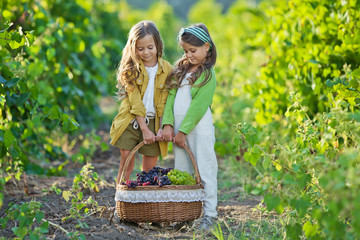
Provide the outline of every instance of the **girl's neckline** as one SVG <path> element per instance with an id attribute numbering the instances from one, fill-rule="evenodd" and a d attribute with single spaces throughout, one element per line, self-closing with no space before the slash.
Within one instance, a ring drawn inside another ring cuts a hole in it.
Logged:
<path id="1" fill-rule="evenodd" d="M 144 64 L 145 68 L 154 68 L 158 66 L 158 62 L 155 62 L 157 63 L 153 66 L 145 66 Z"/>

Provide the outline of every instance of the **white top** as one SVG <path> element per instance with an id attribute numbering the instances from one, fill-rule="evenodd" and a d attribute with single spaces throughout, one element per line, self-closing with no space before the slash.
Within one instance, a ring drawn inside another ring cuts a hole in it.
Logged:
<path id="1" fill-rule="evenodd" d="M 182 114 L 180 115 L 185 115 L 187 112 L 190 105 L 192 99 L 191 94 L 191 86 L 188 79 L 191 75 L 191 73 L 187 73 L 181 83 L 181 85 L 178 89 L 176 93 L 173 110 L 174 108 L 174 114 L 177 115 Z"/>
<path id="2" fill-rule="evenodd" d="M 143 102 L 146 109 L 146 116 L 155 116 L 154 97 L 154 93 L 155 79 L 158 68 L 158 64 L 157 64 L 153 67 L 145 67 L 149 77 L 149 81 L 143 98 Z"/>

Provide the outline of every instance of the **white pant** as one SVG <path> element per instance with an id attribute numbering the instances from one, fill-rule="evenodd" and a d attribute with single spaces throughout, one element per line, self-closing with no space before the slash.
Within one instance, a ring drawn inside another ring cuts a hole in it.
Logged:
<path id="1" fill-rule="evenodd" d="M 211 217 L 216 217 L 217 213 L 216 209 L 217 205 L 217 177 L 218 165 L 214 147 L 215 141 L 214 128 L 210 108 L 208 110 L 202 119 L 194 129 L 186 137 L 186 143 L 192 151 L 197 162 L 202 184 L 204 187 L 205 194 L 204 209 L 204 215 L 207 215 Z M 182 171 L 186 171 L 192 174 L 194 170 L 192 163 L 185 149 L 178 147 L 173 143 L 173 148 L 175 160 L 175 168 Z M 175 135 L 177 132 L 185 115 L 181 114 L 182 115 L 175 115 L 175 130 Z"/>

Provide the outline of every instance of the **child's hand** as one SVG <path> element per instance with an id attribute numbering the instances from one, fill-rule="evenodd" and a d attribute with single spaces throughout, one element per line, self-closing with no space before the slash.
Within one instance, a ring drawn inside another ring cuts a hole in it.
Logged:
<path id="1" fill-rule="evenodd" d="M 146 123 L 144 118 L 140 116 L 136 116 L 136 120 L 138 121 L 141 131 L 142 131 L 144 144 L 151 144 L 155 142 L 156 141 L 154 133 L 149 129 Z"/>
<path id="2" fill-rule="evenodd" d="M 164 140 L 163 139 L 162 135 L 163 131 L 162 128 L 160 128 L 157 133 L 156 138 L 155 136 L 156 140 L 156 141 L 160 142 Z"/>
<path id="3" fill-rule="evenodd" d="M 147 129 L 142 130 L 144 144 L 150 144 L 155 143 L 156 139 L 156 138 L 153 132 L 151 131 L 147 128 Z"/>
<path id="4" fill-rule="evenodd" d="M 184 133 L 179 131 L 176 135 L 175 137 L 175 141 L 174 139 L 176 145 L 182 148 L 186 147 L 185 146 L 186 138 L 186 134 Z"/>
<path id="5" fill-rule="evenodd" d="M 174 139 L 174 131 L 172 126 L 170 125 L 165 125 L 162 133 L 163 140 L 168 142 L 172 142 Z"/>

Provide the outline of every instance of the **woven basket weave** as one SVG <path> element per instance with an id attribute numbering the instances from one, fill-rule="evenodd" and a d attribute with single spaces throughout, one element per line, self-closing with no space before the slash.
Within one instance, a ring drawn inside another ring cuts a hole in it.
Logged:
<path id="1" fill-rule="evenodd" d="M 120 219 L 129 222 L 179 222 L 195 220 L 200 217 L 203 203 L 202 200 L 186 201 L 182 202 L 175 198 L 159 202 L 140 202 L 116 201 L 116 211 Z M 141 186 L 137 186 L 134 188 L 129 188 L 125 185 L 117 184 L 117 194 L 125 193 L 130 195 L 136 191 L 140 191 L 143 193 L 158 191 L 164 191 L 165 194 L 169 192 L 182 194 L 190 191 L 196 193 L 199 191 L 203 192 L 203 187 L 201 184 L 201 180 L 196 161 L 193 154 L 187 145 L 185 145 L 185 151 L 189 154 L 195 173 L 196 185 L 165 185 L 161 187 L 155 185 Z M 130 160 L 137 150 L 145 144 L 141 142 L 131 151 L 125 162 L 121 177 L 122 178 Z"/>

